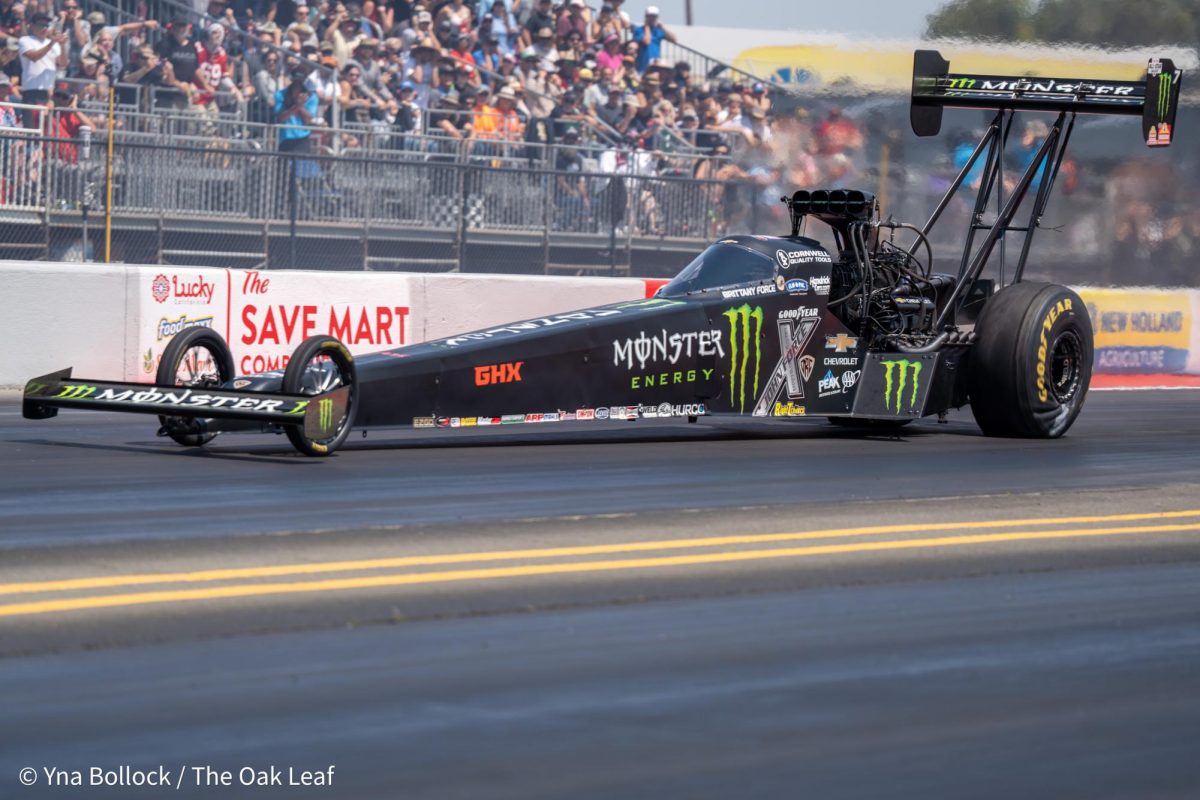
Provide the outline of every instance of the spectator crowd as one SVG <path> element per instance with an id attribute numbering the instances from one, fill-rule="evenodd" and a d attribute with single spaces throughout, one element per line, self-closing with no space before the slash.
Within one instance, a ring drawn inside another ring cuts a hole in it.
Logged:
<path id="1" fill-rule="evenodd" d="M 261 124 L 259 135 L 283 152 L 337 152 L 349 146 L 424 151 L 434 157 L 465 154 L 499 164 L 503 158 L 549 153 L 543 164 L 564 173 L 625 170 L 635 175 L 692 177 L 720 181 L 726 207 L 743 205 L 746 191 L 758 191 L 766 204 L 777 205 L 779 188 L 845 181 L 860 161 L 865 139 L 858 125 L 835 110 L 819 120 L 809 120 L 803 109 L 780 113 L 767 86 L 730 71 L 694 75 L 689 62 L 664 59 L 664 44 L 676 40 L 654 5 L 636 20 L 622 8 L 626 0 L 606 0 L 598 7 L 581 0 L 193 0 L 187 5 L 166 0 L 119 0 L 120 15 L 86 5 L 89 0 L 0 0 L 0 127 L 42 127 L 50 135 L 70 139 L 105 126 L 104 113 L 84 113 L 104 104 L 112 83 L 121 109 L 170 114 L 194 120 L 196 130 L 213 135 L 221 118 Z M 589 191 L 583 179 L 559 179 L 564 206 L 588 214 Z M 148 14 L 153 2 L 171 11 Z M 564 145 L 549 151 L 533 145 Z"/>

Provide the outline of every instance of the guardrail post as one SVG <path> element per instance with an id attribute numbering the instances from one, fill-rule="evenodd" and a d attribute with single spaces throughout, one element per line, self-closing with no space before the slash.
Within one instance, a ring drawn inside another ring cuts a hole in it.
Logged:
<path id="1" fill-rule="evenodd" d="M 298 191 L 297 160 L 295 155 L 288 153 L 288 162 L 289 234 L 289 269 L 296 269 L 296 263 L 298 200 Z"/>

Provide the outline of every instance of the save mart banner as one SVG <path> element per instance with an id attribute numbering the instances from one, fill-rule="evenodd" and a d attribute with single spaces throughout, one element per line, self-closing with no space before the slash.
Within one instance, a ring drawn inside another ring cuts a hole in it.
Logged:
<path id="1" fill-rule="evenodd" d="M 1094 372 L 1122 374 L 1162 374 L 1200 372 L 1200 342 L 1196 341 L 1196 308 L 1200 294 L 1190 290 L 1077 288 L 1086 303 L 1096 337 Z"/>

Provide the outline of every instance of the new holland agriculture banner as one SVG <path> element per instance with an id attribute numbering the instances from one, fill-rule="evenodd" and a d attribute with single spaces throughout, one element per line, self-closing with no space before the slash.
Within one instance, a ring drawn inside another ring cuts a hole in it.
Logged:
<path id="1" fill-rule="evenodd" d="M 1079 292 L 1087 305 L 1095 336 L 1095 371 L 1099 373 L 1152 374 L 1184 373 L 1189 371 L 1189 355 L 1193 350 L 1193 296 L 1196 292 L 1181 290 L 1127 289 L 1102 289 L 1080 288 Z"/>

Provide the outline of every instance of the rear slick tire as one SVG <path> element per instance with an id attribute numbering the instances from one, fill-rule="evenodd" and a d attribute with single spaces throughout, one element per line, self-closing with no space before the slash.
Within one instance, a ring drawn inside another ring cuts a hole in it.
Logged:
<path id="1" fill-rule="evenodd" d="M 234 359 L 229 347 L 220 334 L 208 328 L 199 326 L 186 329 L 175 335 L 165 348 L 156 373 L 156 384 L 162 386 L 179 386 L 216 388 L 224 385 L 234 377 Z M 217 434 L 187 432 L 187 427 L 197 425 L 192 418 L 159 416 L 160 424 L 172 440 L 183 446 L 198 447 L 209 443 Z"/>
<path id="2" fill-rule="evenodd" d="M 355 364 L 351 353 L 338 339 L 324 334 L 305 339 L 297 348 L 289 359 L 282 382 L 282 390 L 284 394 L 315 395 L 346 386 L 350 386 L 350 395 L 344 420 L 333 436 L 319 440 L 308 439 L 302 425 L 287 425 L 284 432 L 296 450 L 308 456 L 321 457 L 331 455 L 347 438 L 353 425 L 358 389 Z"/>
<path id="3" fill-rule="evenodd" d="M 1093 332 L 1085 304 L 1075 292 L 1056 284 L 1021 282 L 1000 291 L 985 306 L 976 325 L 977 342 L 971 352 L 968 379 L 968 394 L 974 417 L 986 436 L 1023 438 L 1059 438 L 1071 427 L 1083 405 L 1090 382 L 1093 356 Z"/>

